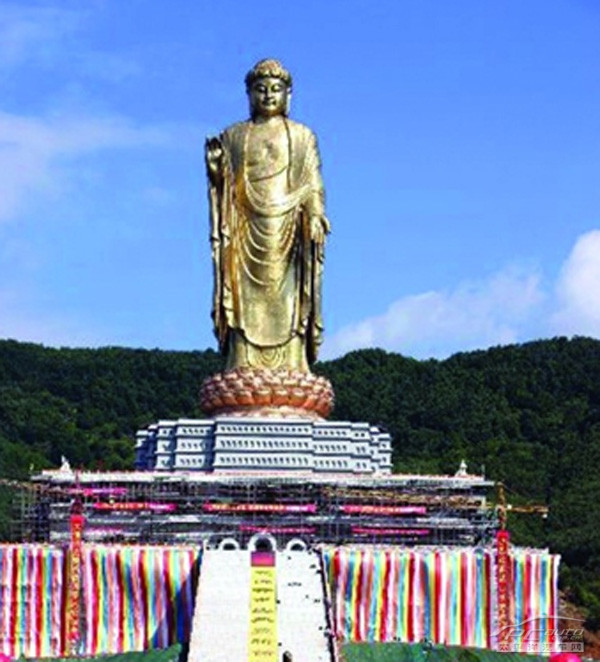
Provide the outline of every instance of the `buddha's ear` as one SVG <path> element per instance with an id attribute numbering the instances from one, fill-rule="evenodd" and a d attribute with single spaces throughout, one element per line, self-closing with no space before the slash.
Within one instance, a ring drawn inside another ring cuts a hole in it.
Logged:
<path id="1" fill-rule="evenodd" d="M 248 101 L 249 113 L 250 117 L 254 119 L 255 112 L 254 114 L 254 109 L 252 103 L 250 91 L 249 87 L 248 89 L 247 87 L 246 92 Z"/>
<path id="2" fill-rule="evenodd" d="M 292 88 L 288 86 L 287 89 L 286 97 L 285 112 L 285 117 L 289 116 L 291 104 Z"/>

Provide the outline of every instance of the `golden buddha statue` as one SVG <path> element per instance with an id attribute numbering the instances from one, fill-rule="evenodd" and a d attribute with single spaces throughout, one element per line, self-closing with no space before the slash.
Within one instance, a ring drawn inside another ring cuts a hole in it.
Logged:
<path id="1" fill-rule="evenodd" d="M 241 400 L 251 407 L 262 392 L 260 381 L 266 375 L 285 374 L 286 387 L 279 388 L 279 400 L 270 398 L 266 404 L 279 405 L 301 400 L 311 388 L 303 375 L 326 382 L 309 374 L 309 366 L 315 362 L 322 339 L 321 290 L 325 237 L 331 228 L 324 212 L 324 195 L 316 138 L 309 128 L 288 118 L 292 86 L 292 77 L 277 60 L 268 59 L 258 62 L 246 77 L 251 119 L 230 126 L 217 138 L 207 138 L 205 152 L 209 189 L 212 253 L 214 268 L 213 322 L 220 349 L 226 359 L 226 377 L 232 385 L 239 374 L 248 380 L 250 391 L 243 389 Z M 201 397 L 206 411 L 218 409 L 214 402 L 233 405 L 230 387 L 222 389 L 219 375 L 205 383 Z M 333 394 L 328 381 L 329 405 L 331 409 Z M 316 392 L 324 391 L 321 383 Z"/>
<path id="2" fill-rule="evenodd" d="M 261 60 L 245 77 L 252 118 L 227 128 L 218 138 L 207 139 L 206 158 L 210 192 L 211 236 L 215 274 L 213 311 L 214 329 L 228 369 L 237 367 L 274 368 L 286 367 L 304 371 L 315 361 L 322 338 L 321 293 L 324 238 L 330 227 L 324 213 L 324 196 L 316 138 L 310 129 L 287 118 L 293 79 L 276 60 Z"/>

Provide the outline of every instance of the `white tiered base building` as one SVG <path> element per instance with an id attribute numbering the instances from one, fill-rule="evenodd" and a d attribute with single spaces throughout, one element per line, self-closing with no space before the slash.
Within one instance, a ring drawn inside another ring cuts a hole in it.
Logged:
<path id="1" fill-rule="evenodd" d="M 160 421 L 137 433 L 136 442 L 135 468 L 139 470 L 229 471 L 261 471 L 388 475 L 392 469 L 390 435 L 367 423 L 358 423 L 321 420 L 225 417 L 213 419 L 181 419 L 174 421 Z"/>

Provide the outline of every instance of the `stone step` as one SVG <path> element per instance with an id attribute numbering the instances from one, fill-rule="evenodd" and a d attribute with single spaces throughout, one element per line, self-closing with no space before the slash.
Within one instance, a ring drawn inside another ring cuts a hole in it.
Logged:
<path id="1" fill-rule="evenodd" d="M 205 550 L 203 557 L 197 592 L 188 662 L 245 662 L 248 658 L 248 647 L 250 620 L 250 552 L 246 550 Z M 332 662 L 323 582 L 319 554 L 313 551 L 276 552 L 276 580 L 278 659 L 281 660 L 284 652 L 289 651 L 294 662 Z"/>

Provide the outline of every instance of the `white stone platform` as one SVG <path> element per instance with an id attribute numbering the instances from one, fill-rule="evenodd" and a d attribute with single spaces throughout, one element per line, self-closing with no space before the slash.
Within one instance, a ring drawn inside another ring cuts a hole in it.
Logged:
<path id="1" fill-rule="evenodd" d="M 228 662 L 248 659 L 248 647 L 250 616 L 250 552 L 246 550 L 204 550 L 197 593 L 188 661 L 193 662 Z M 276 628 L 279 661 L 285 651 L 291 652 L 293 662 L 333 662 L 331 636 L 327 617 L 322 570 L 318 551 L 297 551 L 293 552 L 276 552 L 275 570 L 276 574 L 277 623 Z"/>
<path id="2" fill-rule="evenodd" d="M 209 472 L 216 471 L 264 471 L 385 475 L 391 473 L 391 439 L 389 434 L 367 423 L 284 418 L 219 417 L 214 419 L 184 419 L 160 421 L 137 433 L 135 469 L 172 471 L 176 470 Z"/>

